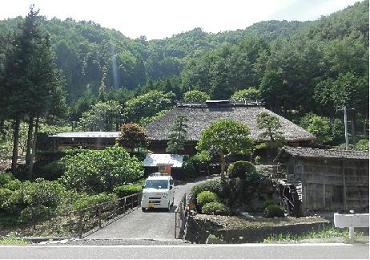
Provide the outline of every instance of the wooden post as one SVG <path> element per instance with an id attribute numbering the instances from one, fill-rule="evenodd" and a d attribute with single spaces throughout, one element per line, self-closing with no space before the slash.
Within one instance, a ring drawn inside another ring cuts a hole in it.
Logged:
<path id="1" fill-rule="evenodd" d="M 124 209 L 124 212 L 126 212 L 126 197 L 124 197 L 124 207 L 123 205 Z"/>
<path id="2" fill-rule="evenodd" d="M 79 218 L 79 223 L 78 227 L 79 231 L 78 229 L 79 238 L 81 239 L 83 234 L 83 226 L 84 222 L 83 224 L 84 220 L 83 222 L 84 215 L 84 211 L 80 211 Z"/>
<path id="3" fill-rule="evenodd" d="M 97 209 L 98 223 L 100 229 L 102 226 L 101 211 L 101 207 L 99 206 L 98 205 Z"/>
<path id="4" fill-rule="evenodd" d="M 175 215 L 175 227 L 174 232 L 175 240 L 177 237 L 176 232 L 177 234 L 177 210 L 176 208 Z"/>

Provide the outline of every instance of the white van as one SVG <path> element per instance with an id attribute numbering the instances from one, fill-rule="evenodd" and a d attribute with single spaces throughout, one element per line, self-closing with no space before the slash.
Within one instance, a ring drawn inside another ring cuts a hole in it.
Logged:
<path id="1" fill-rule="evenodd" d="M 165 208 L 170 210 L 174 203 L 174 182 L 172 176 L 164 176 L 157 173 L 147 178 L 142 194 L 141 207 L 143 211 L 152 208 Z"/>

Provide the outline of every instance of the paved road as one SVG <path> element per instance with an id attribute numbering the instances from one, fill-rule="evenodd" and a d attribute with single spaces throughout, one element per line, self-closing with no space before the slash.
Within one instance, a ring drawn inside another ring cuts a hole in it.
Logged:
<path id="1" fill-rule="evenodd" d="M 241 244 L 239 245 L 182 245 L 160 246 L 17 246 L 0 246 L 0 259 L 29 258 L 37 259 L 40 258 L 45 259 L 86 258 L 92 259 L 107 258 L 113 259 L 120 258 L 125 259 L 129 258 L 146 259 L 152 258 L 159 259 L 195 259 L 242 259 L 246 258 L 263 259 L 332 259 L 369 259 L 369 244 L 357 244 L 353 245 L 345 244 L 255 244 Z"/>
<path id="2" fill-rule="evenodd" d="M 126 238 L 145 239 L 156 239 L 160 240 L 165 239 L 174 239 L 174 233 L 175 219 L 174 212 L 184 193 L 189 193 L 193 185 L 205 180 L 200 178 L 200 180 L 175 186 L 175 198 L 174 205 L 170 212 L 161 209 L 157 209 L 145 212 L 142 212 L 141 209 L 137 209 L 117 221 L 98 231 L 86 237 L 89 239 L 122 239 Z"/>

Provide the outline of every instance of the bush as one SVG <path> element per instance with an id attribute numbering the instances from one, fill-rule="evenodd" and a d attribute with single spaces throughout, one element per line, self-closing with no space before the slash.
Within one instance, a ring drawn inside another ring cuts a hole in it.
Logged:
<path id="1" fill-rule="evenodd" d="M 42 166 L 37 166 L 39 165 L 35 164 L 35 171 L 34 176 L 38 178 L 43 178 L 47 180 L 56 180 L 61 177 L 62 177 L 65 171 L 65 165 L 63 161 L 59 160 L 55 161 L 54 161 Z"/>
<path id="2" fill-rule="evenodd" d="M 258 155 L 255 157 L 255 164 L 259 165 L 260 164 L 262 163 L 262 157 Z"/>
<path id="3" fill-rule="evenodd" d="M 264 208 L 265 208 L 271 205 L 277 205 L 276 202 L 270 199 L 268 201 L 267 199 L 264 203 L 263 209 Z"/>
<path id="4" fill-rule="evenodd" d="M 256 169 L 254 165 L 250 162 L 246 161 L 238 161 L 229 165 L 228 170 L 228 174 L 230 178 L 235 178 L 246 179 L 247 177 L 247 175 L 251 175 L 256 173 Z"/>
<path id="5" fill-rule="evenodd" d="M 187 179 L 196 177 L 197 175 L 198 177 L 198 173 L 194 164 L 194 161 L 191 156 L 191 158 L 185 158 L 183 164 L 183 172 L 184 174 L 183 179 Z"/>
<path id="6" fill-rule="evenodd" d="M 14 180 L 14 176 L 10 173 L 0 172 L 0 187 L 2 187 L 6 184 L 13 180 Z"/>
<path id="7" fill-rule="evenodd" d="M 85 150 L 77 154 L 65 157 L 66 171 L 62 179 L 65 184 L 68 188 L 73 188 L 78 191 L 93 192 L 111 192 L 115 186 L 121 185 L 127 183 L 131 183 L 139 179 L 143 176 L 143 164 L 136 157 L 132 156 L 123 148 L 117 145 L 107 148 L 103 150 Z"/>
<path id="8" fill-rule="evenodd" d="M 127 196 L 137 193 L 141 192 L 142 190 L 142 185 L 136 184 L 131 184 L 127 185 L 124 185 L 118 186 L 114 188 L 114 193 L 118 195 L 117 196 L 121 198 Z"/>
<path id="9" fill-rule="evenodd" d="M 198 194 L 196 198 L 197 198 L 197 204 L 201 206 L 205 205 L 206 204 L 211 202 L 215 202 L 219 201 L 218 197 L 217 196 L 214 192 L 208 191 L 202 191 L 202 192 Z"/>
<path id="10" fill-rule="evenodd" d="M 4 188 L 14 191 L 20 189 L 22 185 L 22 182 L 20 180 L 16 179 L 14 179 L 3 185 Z"/>
<path id="11" fill-rule="evenodd" d="M 43 179 L 36 179 L 34 183 L 29 181 L 17 183 L 18 187 L 10 192 L 6 191 L 2 191 L 9 194 L 8 198 L 4 200 L 1 206 L 2 210 L 8 214 L 20 218 L 22 222 L 28 222 L 32 220 L 41 220 L 47 218 L 54 213 L 61 201 L 66 191 L 63 185 L 56 181 L 47 181 Z M 10 182 L 5 186 L 9 186 Z"/>
<path id="12" fill-rule="evenodd" d="M 284 210 L 279 206 L 275 204 L 270 204 L 265 208 L 264 213 L 265 217 L 269 218 L 278 217 L 284 217 Z"/>
<path id="13" fill-rule="evenodd" d="M 0 188 L 0 212 L 1 212 L 3 208 L 3 204 L 6 203 L 6 202 L 11 195 L 12 193 L 12 191 L 8 189 L 4 188 Z"/>
<path id="14" fill-rule="evenodd" d="M 219 196 L 220 197 L 222 197 L 222 191 L 221 180 L 219 179 L 215 180 L 210 180 L 203 182 L 200 183 L 192 187 L 191 192 L 191 197 L 193 198 L 193 202 L 194 204 L 199 193 L 200 193 L 203 191 L 209 191 L 213 192 Z"/>
<path id="15" fill-rule="evenodd" d="M 212 215 L 210 214 L 217 215 L 229 215 L 230 213 L 228 209 L 227 209 L 225 205 L 219 202 L 212 202 L 205 204 L 202 208 L 202 212 L 203 214 L 207 214 Z"/>
<path id="16" fill-rule="evenodd" d="M 115 194 L 99 193 L 101 194 L 93 195 L 84 195 L 80 198 L 75 201 L 73 207 L 74 205 L 74 209 L 77 210 L 88 209 L 88 208 L 96 206 L 98 204 L 106 202 L 110 202 L 113 204 L 117 202 L 117 197 Z"/>
<path id="17" fill-rule="evenodd" d="M 367 139 L 360 139 L 355 145 L 354 147 L 356 149 L 354 150 L 367 151 L 369 150 L 369 140 Z"/>

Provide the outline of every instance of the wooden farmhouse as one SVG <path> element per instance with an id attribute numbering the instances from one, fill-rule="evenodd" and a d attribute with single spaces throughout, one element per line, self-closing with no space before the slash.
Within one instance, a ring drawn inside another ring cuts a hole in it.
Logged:
<path id="1" fill-rule="evenodd" d="M 147 127 L 147 133 L 150 143 L 149 149 L 156 153 L 165 153 L 167 143 L 171 129 L 171 125 L 175 122 L 176 118 L 181 115 L 185 116 L 188 120 L 187 125 L 188 125 L 185 149 L 186 154 L 196 154 L 196 145 L 199 140 L 202 130 L 207 128 L 215 121 L 221 119 L 232 119 L 237 120 L 245 124 L 250 129 L 252 139 L 259 140 L 259 136 L 263 131 L 258 129 L 256 120 L 259 113 L 266 112 L 278 118 L 282 126 L 281 130 L 288 144 L 292 146 L 306 146 L 311 144 L 315 138 L 312 134 L 288 120 L 257 104 L 233 103 L 227 100 L 211 100 L 201 104 L 181 104 L 176 107 L 167 113 L 162 117 L 151 123 Z"/>
<path id="2" fill-rule="evenodd" d="M 343 211 L 354 210 L 358 212 L 368 212 L 369 208 L 369 157 L 367 152 L 344 150 L 337 150 L 323 149 L 304 147 L 283 147 L 274 161 L 287 172 L 287 182 L 302 187 L 302 209 L 304 213 L 310 211 Z"/>

